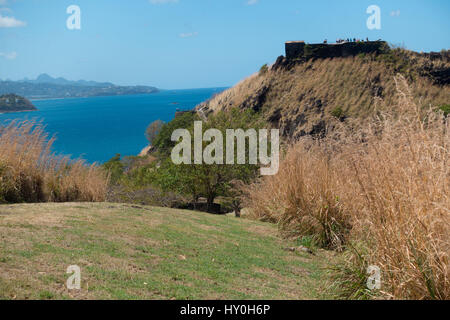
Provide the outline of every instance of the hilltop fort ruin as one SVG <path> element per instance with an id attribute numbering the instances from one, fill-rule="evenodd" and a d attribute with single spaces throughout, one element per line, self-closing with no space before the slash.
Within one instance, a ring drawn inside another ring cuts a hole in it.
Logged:
<path id="1" fill-rule="evenodd" d="M 383 52 L 388 48 L 388 44 L 384 41 L 369 41 L 347 42 L 332 44 L 323 43 L 319 44 L 307 44 L 303 41 L 289 41 L 285 43 L 286 58 L 289 60 L 316 58 L 329 58 L 355 56 L 364 53 L 376 53 L 378 54 Z"/>

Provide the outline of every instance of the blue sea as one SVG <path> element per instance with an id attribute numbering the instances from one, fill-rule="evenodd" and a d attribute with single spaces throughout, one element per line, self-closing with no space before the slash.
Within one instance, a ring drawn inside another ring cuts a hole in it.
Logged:
<path id="1" fill-rule="evenodd" d="M 43 100 L 32 101 L 39 111 L 19 113 L 0 114 L 0 123 L 5 123 L 11 120 L 28 120 L 35 119 L 43 122 L 49 135 L 57 137 L 52 150 L 58 154 L 69 155 L 74 159 L 82 158 L 91 163 L 103 163 L 117 154 L 125 155 L 137 155 L 148 143 L 145 137 L 145 129 L 152 122 L 159 119 L 165 122 L 172 120 L 177 109 L 184 110 L 191 110 L 198 104 L 208 99 L 226 88 L 207 88 L 209 89 L 167 90 L 154 94 L 123 96 L 97 97 Z"/>

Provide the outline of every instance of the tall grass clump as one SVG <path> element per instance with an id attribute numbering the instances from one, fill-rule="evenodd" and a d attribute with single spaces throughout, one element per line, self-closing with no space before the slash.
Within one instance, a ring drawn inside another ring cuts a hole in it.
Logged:
<path id="1" fill-rule="evenodd" d="M 252 214 L 262 220 L 274 222 L 278 224 L 283 234 L 289 237 L 313 237 L 314 242 L 325 248 L 334 249 L 341 249 L 346 239 L 350 221 L 347 213 L 342 208 L 338 194 L 337 178 L 338 172 L 331 169 L 331 160 L 321 146 L 312 140 L 305 140 L 290 148 L 280 165 L 279 174 L 265 178 L 259 182 L 248 187 L 245 191 L 249 196 L 249 204 L 252 209 Z"/>
<path id="2" fill-rule="evenodd" d="M 94 165 L 86 166 L 82 160 L 72 161 L 66 157 L 57 156 L 50 151 L 54 139 L 49 139 L 45 133 L 42 124 L 31 121 L 13 122 L 6 126 L 0 127 L 0 202 L 6 203 L 29 202 L 45 202 L 49 201 L 56 202 L 81 201 L 105 201 L 107 186 L 107 177 L 105 173 Z"/>
<path id="3" fill-rule="evenodd" d="M 249 188 L 249 206 L 256 217 L 277 222 L 285 233 L 296 235 L 316 235 L 326 247 L 341 245 L 351 254 L 343 273 L 340 284 L 347 297 L 357 298 L 367 278 L 366 269 L 369 265 L 377 266 L 382 270 L 380 295 L 395 299 L 450 299 L 449 255 L 450 251 L 450 196 L 449 145 L 450 141 L 449 118 L 431 108 L 425 110 L 416 105 L 404 78 L 397 75 L 396 82 L 399 103 L 389 112 L 380 114 L 362 125 L 344 128 L 339 132 L 322 140 L 310 141 L 304 139 L 289 148 L 277 176 L 267 177 Z"/>

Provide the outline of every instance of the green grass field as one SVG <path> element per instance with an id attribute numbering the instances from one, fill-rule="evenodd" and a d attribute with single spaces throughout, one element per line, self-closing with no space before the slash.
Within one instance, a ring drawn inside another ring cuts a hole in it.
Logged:
<path id="1" fill-rule="evenodd" d="M 218 216 L 189 211 L 149 207 L 135 207 L 123 204 L 66 203 L 60 204 L 0 205 L 0 299 L 322 299 L 327 298 L 327 273 L 325 267 L 332 257 L 330 253 L 318 250 L 317 255 L 287 251 L 283 248 L 296 245 L 279 238 L 274 225 L 226 216 Z M 67 290 L 66 285 L 68 265 L 78 265 L 81 269 L 81 290 Z"/>

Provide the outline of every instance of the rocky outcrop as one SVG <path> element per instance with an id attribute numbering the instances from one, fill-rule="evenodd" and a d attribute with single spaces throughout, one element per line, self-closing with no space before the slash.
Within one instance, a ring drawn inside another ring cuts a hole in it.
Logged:
<path id="1" fill-rule="evenodd" d="M 386 42 L 382 41 L 351 42 L 347 42 L 338 44 L 305 44 L 303 41 L 285 42 L 286 59 L 290 60 L 295 59 L 317 59 L 354 56 L 361 54 L 375 53 L 380 54 L 390 49 Z"/>
<path id="2" fill-rule="evenodd" d="M 257 112 L 261 111 L 262 108 L 266 101 L 267 95 L 269 91 L 270 87 L 266 85 L 258 89 L 255 93 L 251 95 L 241 104 L 240 108 L 245 109 L 250 108 L 254 111 Z"/>
<path id="3" fill-rule="evenodd" d="M 418 53 L 412 53 L 407 59 L 410 65 L 414 65 L 417 60 L 418 62 L 416 68 L 420 76 L 428 78 L 433 81 L 433 83 L 437 85 L 442 86 L 450 85 L 450 50 L 443 50 L 440 52 Z"/>
<path id="4" fill-rule="evenodd" d="M 445 65 L 439 66 L 434 66 L 436 65 L 430 63 L 419 69 L 419 73 L 421 76 L 430 78 L 434 83 L 441 86 L 448 85 L 450 84 L 450 67 L 449 67 Z"/>
<path id="5" fill-rule="evenodd" d="M 141 151 L 138 156 L 143 157 L 149 155 L 155 151 L 156 150 L 154 146 L 150 146 L 150 145 L 148 146 L 141 150 Z"/>

